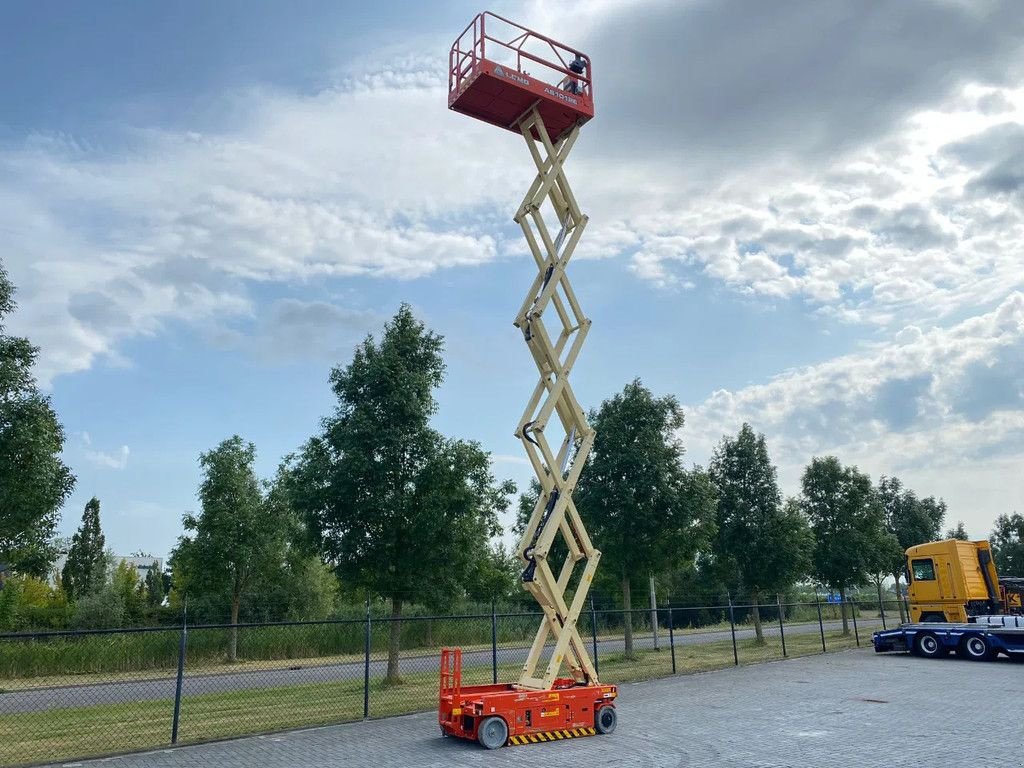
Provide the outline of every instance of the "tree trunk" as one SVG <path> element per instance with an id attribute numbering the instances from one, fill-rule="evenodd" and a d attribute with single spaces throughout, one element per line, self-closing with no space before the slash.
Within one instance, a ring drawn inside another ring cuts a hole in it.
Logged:
<path id="1" fill-rule="evenodd" d="M 388 661 L 385 683 L 392 684 L 402 683 L 399 672 L 399 661 L 401 626 L 402 598 L 393 597 L 389 636 Z"/>
<path id="2" fill-rule="evenodd" d="M 240 594 L 234 593 L 232 597 L 230 622 L 232 626 L 230 630 L 228 657 L 228 662 L 233 662 L 237 661 L 237 648 L 238 632 L 237 625 L 239 620 L 240 602 Z"/>
<path id="3" fill-rule="evenodd" d="M 630 659 L 634 657 L 633 648 L 633 633 L 631 607 L 631 601 L 630 580 L 624 571 L 622 577 L 622 582 L 624 618 L 624 656 Z"/>
<path id="4" fill-rule="evenodd" d="M 764 645 L 764 638 L 759 603 L 759 590 L 752 590 L 752 615 L 754 623 L 755 635 L 755 641 L 757 645 Z"/>
<path id="5" fill-rule="evenodd" d="M 901 596 L 900 579 L 901 577 L 898 571 L 893 574 L 895 581 L 895 594 L 900 616 L 900 624 L 907 623 L 908 620 L 905 613 L 905 607 Z"/>
<path id="6" fill-rule="evenodd" d="M 847 609 L 846 592 L 845 588 L 840 588 L 840 606 L 842 621 L 842 629 L 843 635 L 849 635 L 849 622 Z"/>

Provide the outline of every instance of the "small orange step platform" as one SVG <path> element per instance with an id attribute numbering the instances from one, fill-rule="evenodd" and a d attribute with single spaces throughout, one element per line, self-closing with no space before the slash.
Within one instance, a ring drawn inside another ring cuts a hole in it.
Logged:
<path id="1" fill-rule="evenodd" d="M 513 684 L 461 686 L 461 649 L 442 649 L 439 706 L 439 723 L 443 735 L 477 741 L 490 750 L 504 746 L 562 740 L 614 731 L 617 720 L 614 704 L 617 694 L 616 685 L 582 685 L 571 679 L 558 679 L 552 689 L 542 691 L 523 689 Z"/>
<path id="2" fill-rule="evenodd" d="M 586 122 L 594 116 L 593 85 L 590 59 L 582 53 L 494 14 L 486 12 L 478 15 L 456 40 L 450 51 L 449 72 L 449 107 L 453 110 L 516 132 L 519 119 L 535 105 L 538 109 L 552 141 L 556 141 L 567 129 Z"/>

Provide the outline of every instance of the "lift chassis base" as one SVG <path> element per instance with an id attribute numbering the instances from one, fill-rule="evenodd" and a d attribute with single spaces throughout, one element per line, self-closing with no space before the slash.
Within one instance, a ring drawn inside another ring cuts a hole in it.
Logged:
<path id="1" fill-rule="evenodd" d="M 439 708 L 439 724 L 443 735 L 478 741 L 487 748 L 562 740 L 612 732 L 617 720 L 614 706 L 617 690 L 616 685 L 582 685 L 571 679 L 557 679 L 553 688 L 546 690 L 525 690 L 513 683 L 461 686 L 461 653 L 459 649 L 444 649 L 442 656 L 442 674 Z"/>

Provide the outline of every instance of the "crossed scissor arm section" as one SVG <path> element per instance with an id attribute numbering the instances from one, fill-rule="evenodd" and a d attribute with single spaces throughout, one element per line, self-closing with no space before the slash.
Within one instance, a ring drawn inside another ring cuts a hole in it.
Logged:
<path id="1" fill-rule="evenodd" d="M 517 552 L 524 565 L 522 584 L 532 593 L 545 614 L 532 645 L 518 684 L 523 688 L 544 690 L 552 687 L 564 660 L 576 680 L 595 685 L 599 678 L 576 626 L 601 554 L 592 544 L 571 497 L 596 437 L 570 386 L 569 376 L 590 327 L 567 277 L 566 267 L 587 224 L 565 176 L 564 163 L 580 132 L 575 126 L 552 144 L 539 113 L 533 108 L 518 122 L 538 172 L 516 215 L 539 271 L 516 317 L 515 325 L 520 328 L 539 371 L 539 379 L 516 430 L 542 488 Z M 557 573 L 548 559 L 557 536 L 562 536 L 568 552 Z M 556 453 L 545 434 L 551 417 L 556 416 L 563 436 Z M 554 308 L 558 331 L 553 337 L 542 318 L 549 305 Z M 555 639 L 545 670 L 537 672 L 549 635 Z M 559 230 L 553 239 L 547 221 L 554 215 Z"/>

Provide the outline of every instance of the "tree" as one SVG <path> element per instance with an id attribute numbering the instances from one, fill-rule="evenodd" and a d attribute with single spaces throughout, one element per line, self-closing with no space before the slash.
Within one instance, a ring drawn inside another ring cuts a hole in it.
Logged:
<path id="1" fill-rule="evenodd" d="M 61 459 L 65 434 L 51 406 L 50 399 L 39 393 L 31 371 L 39 351 L 28 339 L 4 335 L 4 317 L 15 309 L 14 289 L 0 264 L 0 563 L 6 563 L 11 571 L 45 577 L 56 555 L 51 542 L 57 524 L 59 510 L 73 489 L 75 478 Z"/>
<path id="2" fill-rule="evenodd" d="M 141 590 L 136 567 L 130 562 L 122 559 L 112 571 L 109 586 L 109 592 L 116 595 L 116 600 L 122 607 L 124 624 L 128 626 L 138 624 L 142 618 L 145 605 L 145 592 Z"/>
<path id="3" fill-rule="evenodd" d="M 949 529 L 945 532 L 944 537 L 946 539 L 954 539 L 964 541 L 968 541 L 969 537 L 966 531 L 963 520 L 957 522 L 956 526 Z"/>
<path id="4" fill-rule="evenodd" d="M 764 435 L 755 433 L 749 424 L 744 423 L 736 438 L 724 437 L 715 451 L 708 472 L 717 494 L 717 532 L 713 545 L 717 557 L 735 564 L 742 584 L 750 594 L 757 643 L 764 643 L 759 605 L 763 596 L 785 590 L 808 572 L 814 542 L 807 521 L 797 504 L 783 505 L 775 467 L 770 460 Z"/>
<path id="5" fill-rule="evenodd" d="M 600 549 L 605 573 L 613 573 L 621 588 L 625 619 L 625 655 L 632 656 L 631 582 L 691 561 L 713 532 L 715 507 L 713 489 L 706 473 L 697 468 L 688 472 L 682 466 L 683 447 L 677 436 L 685 419 L 681 408 L 673 395 L 657 398 L 636 379 L 589 416 L 596 433 L 594 445 L 578 484 L 575 501 L 593 540 Z"/>
<path id="6" fill-rule="evenodd" d="M 839 592 L 842 600 L 843 632 L 849 632 L 846 604 L 847 588 L 865 583 L 869 575 L 878 568 L 881 545 L 884 540 L 884 509 L 868 477 L 853 467 L 844 467 L 835 456 L 814 457 L 803 474 L 801 482 L 802 491 L 799 503 L 810 522 L 815 541 L 811 573 L 823 584 Z"/>
<path id="7" fill-rule="evenodd" d="M 515 600 L 523 595 L 519 585 L 522 566 L 515 553 L 507 550 L 503 543 L 499 542 L 488 547 L 485 557 L 478 559 L 468 577 L 466 590 L 469 599 L 484 602 Z"/>
<path id="8" fill-rule="evenodd" d="M 105 551 L 105 538 L 102 532 L 100 522 L 100 501 L 93 496 L 84 508 L 81 525 L 73 536 L 65 565 L 62 571 L 62 585 L 68 597 L 72 600 L 97 592 L 106 582 L 108 562 Z"/>
<path id="9" fill-rule="evenodd" d="M 946 503 L 941 499 L 937 501 L 931 496 L 920 500 L 912 490 L 905 488 L 899 478 L 882 476 L 879 481 L 878 495 L 884 509 L 886 530 L 895 538 L 896 546 L 888 546 L 887 564 L 880 570 L 894 578 L 897 601 L 902 621 L 906 620 L 904 604 L 901 599 L 900 582 L 905 566 L 905 552 L 910 547 L 938 539 L 946 511 Z"/>
<path id="10" fill-rule="evenodd" d="M 0 593 L 0 629 L 8 631 L 21 631 L 35 629 L 65 629 L 69 613 L 66 596 L 60 586 L 51 586 L 46 580 L 26 575 L 9 577 Z"/>
<path id="11" fill-rule="evenodd" d="M 487 555 L 487 541 L 499 532 L 497 512 L 505 509 L 515 485 L 494 483 L 488 454 L 475 443 L 445 438 L 429 425 L 438 408 L 433 392 L 444 381 L 443 339 L 416 320 L 409 306 L 404 304 L 385 328 L 379 343 L 370 335 L 357 347 L 349 365 L 334 368 L 330 379 L 338 404 L 333 415 L 323 420 L 321 434 L 310 440 L 289 467 L 289 495 L 318 548 L 345 583 L 390 599 L 391 611 L 387 682 L 400 683 L 399 660 L 402 607 L 406 599 L 436 603 L 460 592 L 465 574 Z"/>
<path id="12" fill-rule="evenodd" d="M 164 583 L 164 576 L 162 570 L 155 563 L 154 566 L 147 571 L 143 584 L 143 588 L 147 604 L 152 607 L 158 607 L 162 605 L 165 596 Z"/>
<path id="13" fill-rule="evenodd" d="M 324 564 L 318 556 L 311 556 L 301 549 L 293 546 L 290 550 L 277 588 L 281 599 L 279 600 L 280 618 L 293 621 L 321 620 L 330 616 L 336 607 L 339 591 L 339 582 L 329 567 Z"/>
<path id="14" fill-rule="evenodd" d="M 990 541 L 993 551 L 993 557 L 998 571 L 1001 575 L 1024 577 L 1024 516 L 1015 512 L 1010 515 L 1003 514 L 996 518 L 995 525 L 990 537 Z"/>
<path id="15" fill-rule="evenodd" d="M 230 602 L 230 621 L 233 626 L 238 624 L 242 595 L 252 583 L 281 566 L 291 525 L 289 510 L 281 501 L 281 494 L 264 493 L 254 471 L 255 446 L 235 435 L 208 452 L 201 454 L 199 462 L 204 476 L 199 492 L 202 508 L 200 515 L 186 514 L 183 518 L 184 529 L 192 534 L 181 537 L 171 559 L 176 589 L 187 594 L 226 594 Z M 237 660 L 237 627 L 231 627 L 228 655 L 229 662 Z"/>

